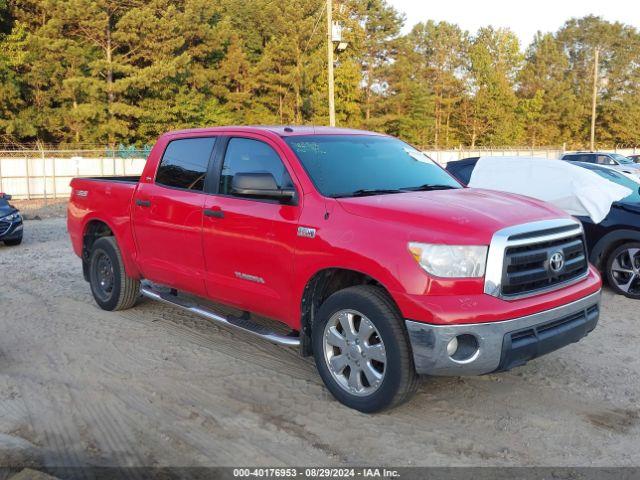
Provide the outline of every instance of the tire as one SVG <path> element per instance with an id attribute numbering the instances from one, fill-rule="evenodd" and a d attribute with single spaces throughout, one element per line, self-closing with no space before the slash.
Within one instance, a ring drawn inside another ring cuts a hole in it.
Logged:
<path id="1" fill-rule="evenodd" d="M 633 299 L 640 299 L 640 242 L 630 242 L 622 245 L 613 250 L 607 258 L 605 274 L 610 287 L 617 293 Z"/>
<path id="2" fill-rule="evenodd" d="M 21 244 L 23 240 L 23 236 L 19 237 L 20 238 L 9 240 L 4 240 L 5 245 L 8 246 L 17 246 Z"/>
<path id="3" fill-rule="evenodd" d="M 365 413 L 373 413 L 396 406 L 409 399 L 417 387 L 418 377 L 415 370 L 407 333 L 401 316 L 394 304 L 384 290 L 375 286 L 354 286 L 334 293 L 321 305 L 312 329 L 313 350 L 317 369 L 326 386 L 336 399 L 347 406 Z M 346 318 L 350 325 L 358 325 L 357 337 L 353 336 L 355 328 L 351 328 L 351 341 L 343 342 L 349 338 L 342 325 Z M 349 366 L 343 369 L 330 367 L 335 360 L 338 366 L 349 360 Z M 380 353 L 385 356 L 384 363 L 374 360 Z M 339 348 L 328 344 L 332 342 L 339 344 Z M 374 335 L 368 333 L 373 325 Z M 334 336 L 337 331 L 342 338 Z M 352 381 L 360 385 L 351 386 Z M 352 379 L 352 371 L 357 373 Z M 371 377 L 376 383 L 368 381 Z M 362 391 L 357 390 L 361 384 Z"/>
<path id="4" fill-rule="evenodd" d="M 101 309 L 109 311 L 125 310 L 134 306 L 140 294 L 140 281 L 127 276 L 125 270 L 121 254 L 114 237 L 100 237 L 92 246 L 89 262 L 89 280 L 92 293 L 96 302 Z"/>

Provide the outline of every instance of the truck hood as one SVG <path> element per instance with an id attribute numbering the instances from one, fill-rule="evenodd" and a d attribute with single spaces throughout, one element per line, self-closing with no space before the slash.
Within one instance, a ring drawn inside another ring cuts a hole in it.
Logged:
<path id="1" fill-rule="evenodd" d="M 496 231 L 510 226 L 548 219 L 568 218 L 567 214 L 544 202 L 529 197 L 482 189 L 463 188 L 463 189 L 403 193 L 338 199 L 339 204 L 350 214 L 374 220 L 388 219 L 407 225 L 409 231 L 421 230 L 430 237 L 447 243 L 453 241 L 464 243 L 489 242 Z"/>

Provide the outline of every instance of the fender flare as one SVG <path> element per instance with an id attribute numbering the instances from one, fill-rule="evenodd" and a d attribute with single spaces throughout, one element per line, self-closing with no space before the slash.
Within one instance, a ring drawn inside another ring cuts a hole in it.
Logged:
<path id="1" fill-rule="evenodd" d="M 101 217 L 88 215 L 84 220 L 82 224 L 82 244 L 84 249 L 84 242 L 88 227 L 93 222 L 99 222 L 105 224 L 113 234 L 117 244 L 121 251 L 123 262 L 127 275 L 133 278 L 140 278 L 141 274 L 137 264 L 126 247 L 126 241 L 121 237 L 127 233 L 114 228 L 111 222 Z M 86 280 L 88 273 L 86 270 L 86 262 L 83 256 L 83 271 Z M 133 237 L 130 243 L 133 244 Z M 130 230 L 129 234 L 133 233 Z"/>

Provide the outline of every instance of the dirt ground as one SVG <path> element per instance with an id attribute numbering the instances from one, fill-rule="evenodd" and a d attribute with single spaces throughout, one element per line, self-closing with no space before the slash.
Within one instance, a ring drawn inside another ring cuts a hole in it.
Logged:
<path id="1" fill-rule="evenodd" d="M 472 378 L 427 378 L 411 402 L 387 413 L 369 416 L 344 408 L 328 395 L 310 359 L 300 359 L 295 350 L 279 347 L 212 324 L 168 306 L 142 300 L 136 308 L 120 313 L 103 312 L 95 306 L 70 246 L 63 217 L 25 223 L 25 241 L 21 247 L 0 247 L 0 465 L 55 466 L 116 466 L 349 465 L 430 466 L 468 465 L 640 466 L 640 412 L 639 303 L 605 292 L 600 326 L 586 339 L 508 373 Z"/>

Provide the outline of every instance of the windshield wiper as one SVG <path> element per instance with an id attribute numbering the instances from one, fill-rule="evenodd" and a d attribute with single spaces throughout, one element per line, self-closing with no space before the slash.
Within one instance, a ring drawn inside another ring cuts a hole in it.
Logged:
<path id="1" fill-rule="evenodd" d="M 425 191 L 438 190 L 455 189 L 459 188 L 451 185 L 439 184 L 424 184 L 419 186 L 413 187 L 408 187 L 401 190 L 406 191 Z"/>
<path id="2" fill-rule="evenodd" d="M 333 195 L 334 198 L 355 197 L 359 197 L 384 194 L 401 193 L 406 190 L 398 189 L 360 189 L 353 192 L 341 194 Z"/>

